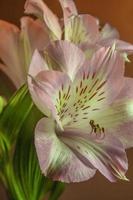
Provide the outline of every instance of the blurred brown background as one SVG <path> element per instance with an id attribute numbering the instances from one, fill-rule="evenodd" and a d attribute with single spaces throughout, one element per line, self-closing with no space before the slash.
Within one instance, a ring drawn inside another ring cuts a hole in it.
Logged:
<path id="1" fill-rule="evenodd" d="M 133 150 L 128 150 L 129 166 L 129 170 L 127 175 L 130 179 L 130 182 L 119 182 L 112 184 L 108 182 L 105 178 L 98 173 L 95 177 L 87 182 L 76 184 L 72 184 L 68 185 L 65 191 L 60 200 L 133 200 Z M 133 0 L 75 0 L 77 6 L 80 13 L 89 13 L 93 15 L 98 17 L 103 22 L 108 22 L 114 26 L 118 29 L 121 35 L 121 39 L 125 40 L 129 42 L 133 43 Z M 23 14 L 23 8 L 25 0 L 0 0 L 0 18 L 15 23 L 19 26 L 19 19 Z M 46 0 L 47 4 L 59 15 L 61 15 L 61 10 L 57 0 Z M 133 65 L 131 62 L 126 69 L 126 75 L 133 76 Z M 4 192 L 1 188 L 0 200 L 5 200 L 4 196 L 5 196 Z"/>

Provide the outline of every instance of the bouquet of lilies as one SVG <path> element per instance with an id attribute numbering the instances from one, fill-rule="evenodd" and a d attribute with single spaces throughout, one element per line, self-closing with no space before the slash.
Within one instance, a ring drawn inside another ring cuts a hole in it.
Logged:
<path id="1" fill-rule="evenodd" d="M 118 31 L 108 24 L 101 26 L 98 19 L 88 14 L 78 14 L 74 1 L 70 0 L 58 0 L 63 10 L 63 18 L 59 19 L 47 6 L 42 0 L 27 0 L 25 4 L 25 13 L 28 14 L 21 19 L 21 29 L 10 23 L 0 20 L 0 73 L 6 74 L 14 86 L 13 92 L 2 80 L 0 84 L 1 95 L 0 100 L 0 178 L 11 200 L 40 200 L 46 198 L 49 200 L 57 200 L 64 189 L 66 183 L 85 181 L 93 177 L 97 170 L 106 177 L 109 181 L 114 182 L 118 179 L 129 180 L 126 176 L 128 168 L 128 162 L 125 149 L 133 147 L 133 79 L 124 76 L 125 68 L 125 63 L 129 62 L 128 55 L 133 54 L 133 45 L 120 40 Z M 9 91 L 4 94 L 4 90 Z"/>

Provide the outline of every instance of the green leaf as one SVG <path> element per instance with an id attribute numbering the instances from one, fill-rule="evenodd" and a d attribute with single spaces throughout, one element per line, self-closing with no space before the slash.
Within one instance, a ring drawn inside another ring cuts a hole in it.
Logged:
<path id="1" fill-rule="evenodd" d="M 60 182 L 60 183 L 55 182 L 55 183 L 52 188 L 51 191 L 50 195 L 48 200 L 57 200 L 63 192 L 65 188 L 65 184 Z"/>
<path id="2" fill-rule="evenodd" d="M 2 180 L 7 188 L 10 194 L 11 199 L 16 200 L 39 200 L 43 197 L 49 192 L 51 192 L 51 200 L 58 199 L 55 197 L 59 197 L 62 191 L 63 191 L 60 183 L 56 182 L 56 183 L 51 181 L 43 176 L 40 170 L 36 154 L 34 142 L 34 130 L 35 126 L 38 121 L 42 116 L 40 112 L 33 104 L 27 88 L 26 86 L 23 86 L 10 100 L 8 104 L 4 109 L 0 117 L 0 167 L 1 171 L 0 176 Z"/>
<path id="3" fill-rule="evenodd" d="M 1 113 L 4 107 L 5 103 L 4 98 L 0 96 L 0 113 Z"/>

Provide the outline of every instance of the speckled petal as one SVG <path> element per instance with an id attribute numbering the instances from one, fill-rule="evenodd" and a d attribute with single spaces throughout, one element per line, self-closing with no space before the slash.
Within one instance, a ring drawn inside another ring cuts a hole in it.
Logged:
<path id="1" fill-rule="evenodd" d="M 79 182 L 90 179 L 90 178 L 94 176 L 95 172 L 95 169 L 93 169 L 85 165 L 75 154 L 71 149 L 60 140 L 56 134 L 55 129 L 55 123 L 52 119 L 46 118 L 42 118 L 38 123 L 35 130 L 35 144 L 40 166 L 43 174 L 46 176 L 50 177 L 51 179 L 65 182 L 69 183 L 72 182 Z"/>
<path id="2" fill-rule="evenodd" d="M 100 171 L 104 176 L 112 182 L 116 181 L 117 179 L 118 178 L 126 180 L 125 174 L 128 168 L 128 164 L 125 150 L 124 150 L 123 146 L 119 140 L 115 137 L 111 137 L 107 135 L 104 139 L 98 139 L 98 137 L 97 136 L 91 137 L 89 133 L 87 135 L 87 132 L 85 133 L 80 130 L 70 131 L 71 130 L 66 130 L 66 132 L 61 134 L 60 135 L 61 140 L 77 155 L 79 156 L 81 161 L 85 164 L 89 166 L 90 166 L 90 164 Z"/>
<path id="3" fill-rule="evenodd" d="M 133 126 L 133 82 L 132 78 L 126 78 L 125 77 L 123 86 L 121 90 L 113 103 L 106 107 L 101 110 L 102 111 L 96 114 L 98 115 L 93 116 L 93 120 L 102 127 L 104 127 L 105 130 L 108 130 L 108 134 L 113 135 L 114 135 L 116 138 L 117 136 L 124 146 L 124 148 L 128 148 L 133 147 L 133 130 L 132 132 Z"/>
<path id="4" fill-rule="evenodd" d="M 58 114 L 59 110 L 63 105 L 62 106 L 59 104 L 59 100 L 61 97 L 61 91 L 62 93 L 64 90 L 66 86 L 67 88 L 70 84 L 70 80 L 66 73 L 65 74 L 61 72 L 57 71 L 47 70 L 40 71 L 43 63 L 41 63 L 41 58 L 40 61 L 40 65 L 36 65 L 35 67 L 34 59 L 32 64 L 31 62 L 30 71 L 34 74 L 36 74 L 38 69 L 38 73 L 35 77 L 31 74 L 29 74 L 28 83 L 29 88 L 32 98 L 34 102 L 40 110 L 40 111 L 49 116 L 51 112 L 52 115 L 56 120 L 59 124 L 59 126 L 61 126 L 59 116 Z M 63 87 L 63 91 L 62 91 L 62 87 Z M 36 71 L 35 69 L 36 66 Z"/>

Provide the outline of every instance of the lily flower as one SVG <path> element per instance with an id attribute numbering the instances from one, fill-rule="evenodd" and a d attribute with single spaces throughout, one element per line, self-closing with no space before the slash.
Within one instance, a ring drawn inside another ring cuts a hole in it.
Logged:
<path id="1" fill-rule="evenodd" d="M 116 50 L 114 46 L 110 47 L 102 47 L 93 55 L 91 59 L 86 59 L 83 51 L 75 45 L 67 41 L 63 41 L 59 40 L 54 42 L 48 48 L 48 53 L 61 67 L 60 71 L 49 69 L 53 63 L 47 62 L 36 49 L 32 59 L 29 70 L 28 83 L 29 88 L 33 101 L 40 110 L 46 117 L 42 118 L 37 124 L 35 130 L 35 142 L 36 150 L 41 170 L 44 175 L 49 177 L 54 180 L 62 181 L 67 183 L 84 181 L 90 179 L 98 170 L 109 180 L 113 182 L 118 179 L 128 180 L 125 175 L 128 168 L 128 163 L 125 149 L 133 146 L 133 135 L 132 131 L 133 113 L 133 79 L 124 77 L 124 67 L 125 61 L 122 55 Z"/>
<path id="2" fill-rule="evenodd" d="M 12 81 L 16 87 L 17 88 L 18 88 L 23 84 L 25 83 L 27 75 L 28 69 L 29 64 L 33 53 L 36 48 L 40 50 L 41 50 L 47 45 L 49 41 L 49 37 L 46 29 L 44 25 L 41 21 L 37 20 L 33 20 L 32 18 L 28 17 L 23 17 L 21 20 L 21 30 L 16 26 L 12 24 L 2 20 L 0 20 L 0 39 L 1 37 L 0 44 L 0 59 L 4 62 L 0 64 L 0 70 L 4 71 L 4 72 Z"/>
<path id="3" fill-rule="evenodd" d="M 33 14 L 43 20 L 49 28 L 49 33 L 53 39 L 54 40 L 59 40 L 61 39 L 69 41 L 74 43 L 80 47 L 81 49 L 85 51 L 87 57 L 90 58 L 96 50 L 98 50 L 101 46 L 110 47 L 115 43 L 116 45 L 116 49 L 121 52 L 124 53 L 125 59 L 126 57 L 127 59 L 126 54 L 131 54 L 133 51 L 133 45 L 130 44 L 119 39 L 119 34 L 117 30 L 109 25 L 110 24 L 106 24 L 101 28 L 99 21 L 97 18 L 92 16 L 88 14 L 78 14 L 78 12 L 76 8 L 76 6 L 73 0 L 59 0 L 60 3 L 63 11 L 63 19 L 59 19 L 48 7 L 43 1 L 44 0 L 27 0 L 25 4 L 25 13 L 28 14 Z M 64 21 L 63 25 L 62 26 L 62 21 Z"/>

